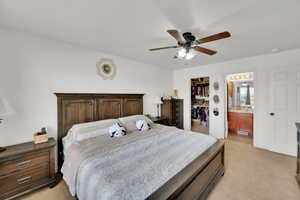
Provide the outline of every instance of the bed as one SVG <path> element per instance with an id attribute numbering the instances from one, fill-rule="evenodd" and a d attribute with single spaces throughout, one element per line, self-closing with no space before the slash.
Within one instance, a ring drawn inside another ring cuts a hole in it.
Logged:
<path id="1" fill-rule="evenodd" d="M 137 131 L 133 131 L 128 135 L 118 138 L 111 138 L 105 135 L 83 140 L 70 145 L 66 145 L 66 138 L 70 137 L 70 128 L 82 123 L 97 123 L 109 119 L 143 117 L 143 94 L 73 94 L 57 93 L 58 107 L 58 173 L 63 174 L 64 179 L 69 187 L 71 194 L 77 196 L 78 200 L 101 199 L 206 199 L 209 193 L 224 173 L 224 142 L 211 137 L 156 124 L 151 125 L 152 129 L 146 133 L 142 134 Z"/>

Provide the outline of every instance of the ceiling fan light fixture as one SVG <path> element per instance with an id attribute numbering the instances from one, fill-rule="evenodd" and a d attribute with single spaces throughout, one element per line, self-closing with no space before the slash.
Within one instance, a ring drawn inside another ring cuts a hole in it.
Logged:
<path id="1" fill-rule="evenodd" d="M 190 51 L 186 54 L 185 59 L 188 60 L 192 59 L 196 54 L 195 53 L 191 48 Z"/>
<path id="2" fill-rule="evenodd" d="M 209 36 L 204 38 L 198 39 L 196 40 L 195 36 L 190 32 L 186 32 L 182 34 L 183 38 L 182 38 L 180 33 L 176 30 L 171 29 L 173 30 L 167 30 L 167 31 L 172 37 L 176 39 L 177 43 L 177 45 L 149 49 L 149 51 L 163 50 L 164 49 L 179 48 L 175 56 L 174 55 L 175 60 L 176 58 L 188 60 L 192 59 L 197 53 L 203 53 L 211 56 L 217 53 L 217 51 L 216 51 L 199 46 L 197 45 L 201 44 L 218 40 L 227 38 L 231 36 L 231 34 L 227 31 L 212 35 Z"/>
<path id="3" fill-rule="evenodd" d="M 180 59 L 184 59 L 188 60 L 192 59 L 195 55 L 196 54 L 192 51 L 194 50 L 189 49 L 191 50 L 187 50 L 186 48 L 180 48 L 177 53 L 177 56 L 176 57 Z"/>
<path id="4" fill-rule="evenodd" d="M 185 58 L 187 54 L 187 52 L 185 48 L 180 48 L 177 53 L 177 57 L 181 59 Z"/>

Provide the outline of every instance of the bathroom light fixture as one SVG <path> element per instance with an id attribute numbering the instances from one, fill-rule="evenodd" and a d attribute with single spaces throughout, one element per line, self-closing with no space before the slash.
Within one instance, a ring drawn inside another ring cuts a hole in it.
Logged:
<path id="1" fill-rule="evenodd" d="M 252 73 L 244 73 L 242 74 L 235 74 L 230 76 L 229 79 L 229 80 L 234 81 L 239 81 L 252 80 L 253 76 L 252 78 Z"/>

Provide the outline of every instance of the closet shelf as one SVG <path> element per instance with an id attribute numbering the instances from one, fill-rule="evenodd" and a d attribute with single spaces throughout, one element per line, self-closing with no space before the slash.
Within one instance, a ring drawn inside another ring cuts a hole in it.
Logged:
<path id="1" fill-rule="evenodd" d="M 204 107 L 208 108 L 210 107 L 206 105 L 192 104 L 192 107 Z"/>
<path id="2" fill-rule="evenodd" d="M 205 100 L 209 100 L 209 97 L 205 96 L 197 96 L 196 94 L 195 99 L 197 100 L 204 99 Z"/>

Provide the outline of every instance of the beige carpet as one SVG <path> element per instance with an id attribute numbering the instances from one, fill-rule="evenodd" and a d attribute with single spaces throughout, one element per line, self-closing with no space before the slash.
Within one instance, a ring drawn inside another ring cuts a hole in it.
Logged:
<path id="1" fill-rule="evenodd" d="M 296 163 L 295 158 L 274 153 L 254 148 L 249 144 L 238 141 L 228 140 L 226 142 L 226 171 L 224 176 L 209 196 L 208 200 L 300 200 L 300 189 L 297 184 L 295 179 Z M 66 186 L 62 181 L 59 185 L 52 189 L 47 188 L 34 193 L 23 198 L 26 200 L 67 200 L 72 199 L 69 194 Z"/>
<path id="2" fill-rule="evenodd" d="M 193 123 L 192 127 L 191 125 L 191 130 L 194 132 L 206 134 L 209 134 L 209 127 L 204 126 L 196 124 L 197 123 Z"/>

